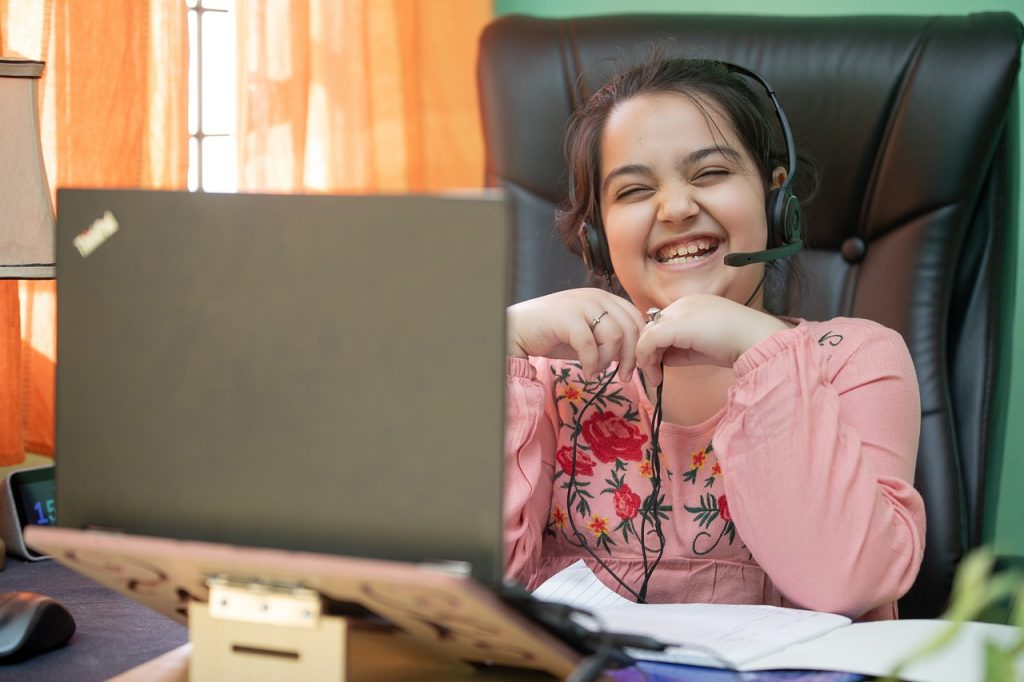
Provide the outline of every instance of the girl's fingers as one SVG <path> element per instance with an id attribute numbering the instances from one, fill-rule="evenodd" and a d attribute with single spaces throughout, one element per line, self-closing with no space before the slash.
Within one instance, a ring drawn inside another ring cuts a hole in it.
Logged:
<path id="1" fill-rule="evenodd" d="M 608 315 L 605 319 L 611 322 L 607 329 L 601 330 L 596 329 L 598 340 L 603 340 L 607 334 L 615 334 L 613 339 L 616 352 L 613 358 L 619 362 L 618 374 L 621 381 L 627 381 L 636 367 L 636 345 L 639 338 L 641 328 L 637 316 L 630 315 L 629 310 L 619 305 L 611 305 L 608 310 Z M 634 311 L 634 307 L 628 306 Z"/>
<path id="2" fill-rule="evenodd" d="M 617 362 L 619 377 L 624 381 L 628 380 L 636 366 L 636 346 L 645 322 L 641 313 L 627 300 L 605 291 L 596 289 L 579 289 L 558 292 L 509 307 L 508 325 L 510 354 L 528 356 L 534 355 L 578 360 L 585 375 L 590 378 Z"/>

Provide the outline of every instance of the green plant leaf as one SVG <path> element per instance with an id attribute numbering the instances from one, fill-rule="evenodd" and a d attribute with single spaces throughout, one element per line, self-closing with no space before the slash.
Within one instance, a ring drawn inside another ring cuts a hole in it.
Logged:
<path id="1" fill-rule="evenodd" d="M 1024 580 L 1018 586 L 1010 616 L 1009 623 L 1010 624 L 1022 629 L 1020 642 L 1024 646 Z"/>
<path id="2" fill-rule="evenodd" d="M 1011 649 L 1005 649 L 988 640 L 985 644 L 985 670 L 984 681 L 989 682 L 1005 682 L 1014 680 L 1014 663 L 1015 657 Z"/>
<path id="3" fill-rule="evenodd" d="M 981 547 L 967 554 L 961 561 L 954 578 L 949 608 L 942 617 L 954 621 L 968 620 L 975 616 L 984 606 L 986 587 L 994 562 L 994 558 L 989 548 Z"/>

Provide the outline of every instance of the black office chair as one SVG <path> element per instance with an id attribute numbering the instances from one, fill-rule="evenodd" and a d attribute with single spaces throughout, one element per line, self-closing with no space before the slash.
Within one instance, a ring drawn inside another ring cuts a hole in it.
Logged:
<path id="1" fill-rule="evenodd" d="M 579 258 L 567 252 L 552 230 L 553 214 L 564 193 L 566 175 L 560 137 L 574 104 L 601 85 L 615 68 L 646 57 L 650 42 L 673 38 L 671 49 L 685 56 L 713 57 L 750 67 L 775 87 L 798 141 L 824 168 L 823 186 L 804 211 L 811 247 L 798 256 L 815 289 L 790 313 L 815 320 L 841 315 L 873 319 L 902 333 L 914 357 L 922 397 L 922 431 L 915 484 L 925 498 L 928 520 L 925 557 L 918 581 L 900 603 L 901 617 L 934 617 L 944 609 L 958 560 L 981 540 L 987 452 L 994 435 L 992 430 L 1005 270 L 1013 257 L 1006 249 L 1008 232 L 1016 228 L 1014 189 L 1010 184 L 1018 153 L 1014 91 L 1024 30 L 1012 13 L 939 17 L 762 17 L 674 15 L 622 16 L 548 20 L 513 16 L 497 19 L 482 35 L 478 75 L 487 153 L 487 183 L 505 187 L 517 209 L 516 294 L 519 300 L 581 284 L 585 277 Z"/>

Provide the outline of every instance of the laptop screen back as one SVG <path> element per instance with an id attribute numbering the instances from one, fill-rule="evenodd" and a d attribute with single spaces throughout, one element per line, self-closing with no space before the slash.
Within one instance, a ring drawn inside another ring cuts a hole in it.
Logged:
<path id="1" fill-rule="evenodd" d="M 138 534 L 408 561 L 469 561 L 477 578 L 495 582 L 501 575 L 501 500 L 504 376 L 504 309 L 509 300 L 509 224 L 505 201 L 493 198 L 220 195 L 146 191 L 62 190 L 58 196 L 57 510 L 59 526 L 114 528 Z"/>

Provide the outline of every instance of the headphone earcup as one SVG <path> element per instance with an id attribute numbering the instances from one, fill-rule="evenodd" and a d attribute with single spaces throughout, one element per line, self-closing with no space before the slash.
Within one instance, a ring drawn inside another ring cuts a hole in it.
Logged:
<path id="1" fill-rule="evenodd" d="M 582 223 L 578 232 L 581 254 L 588 269 L 597 276 L 609 277 L 613 274 L 613 270 L 607 244 L 602 233 L 589 223 Z"/>
<path id="2" fill-rule="evenodd" d="M 781 237 L 783 245 L 789 245 L 802 239 L 801 212 L 799 201 L 791 191 L 778 187 L 770 192 L 766 201 L 767 225 L 769 234 Z"/>

